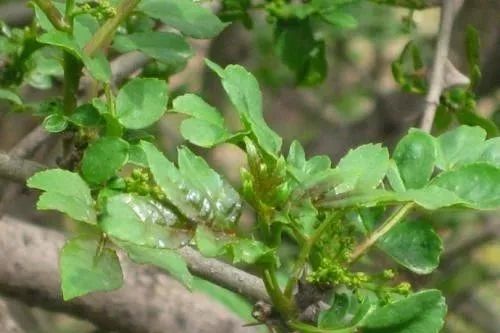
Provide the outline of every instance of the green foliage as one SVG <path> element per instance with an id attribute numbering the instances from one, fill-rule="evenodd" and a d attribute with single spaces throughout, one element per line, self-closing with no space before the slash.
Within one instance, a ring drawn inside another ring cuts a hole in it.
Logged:
<path id="1" fill-rule="evenodd" d="M 428 274 L 435 270 L 438 266 L 439 262 L 439 258 L 442 248 L 441 240 L 435 232 L 430 224 L 423 221 L 402 222 L 393 228 L 379 240 L 377 246 L 386 253 L 392 257 L 395 261 L 416 273 L 421 274 Z"/>
<path id="2" fill-rule="evenodd" d="M 409 92 L 422 94 L 427 91 L 427 85 L 424 74 L 424 64 L 422 58 L 421 52 L 417 45 L 413 41 L 409 41 L 405 46 L 399 57 L 392 65 L 392 73 L 395 80 L 402 88 L 404 90 Z"/>
<path id="3" fill-rule="evenodd" d="M 335 188 L 335 192 L 339 194 L 351 191 L 365 191 L 377 187 L 385 176 L 389 165 L 389 155 L 387 149 L 383 148 L 379 145 L 368 144 L 357 148 L 348 152 L 346 156 L 342 158 L 338 164 L 337 169 L 343 182 Z"/>
<path id="4" fill-rule="evenodd" d="M 476 127 L 461 126 L 454 130 L 443 134 L 437 138 L 437 156 L 436 163 L 438 167 L 444 170 L 452 169 L 457 166 L 475 161 L 482 152 L 477 148 L 481 146 L 486 137 L 485 131 L 480 128 Z"/>
<path id="5" fill-rule="evenodd" d="M 425 133 L 420 131 L 411 132 L 401 140 L 395 149 L 394 154 L 394 159 L 402 179 L 406 188 L 421 188 L 428 182 L 434 170 L 436 150 L 434 141 L 432 137 Z"/>
<path id="6" fill-rule="evenodd" d="M 124 165 L 128 157 L 129 144 L 125 141 L 119 138 L 111 137 L 103 137 L 91 144 L 86 150 L 82 160 L 81 170 L 82 174 L 87 181 L 92 184 L 99 184 L 105 182 L 115 175 L 118 170 Z"/>
<path id="7" fill-rule="evenodd" d="M 368 313 L 372 308 L 371 304 L 367 301 L 363 302 L 355 295 L 350 291 L 346 289 L 340 290 L 332 297 L 331 307 L 326 311 L 320 313 L 318 321 L 318 326 L 322 328 L 330 329 L 334 332 L 354 332 L 356 326 Z"/>
<path id="8" fill-rule="evenodd" d="M 141 264 L 151 264 L 165 270 L 167 272 L 182 283 L 188 288 L 192 288 L 193 281 L 193 277 L 188 270 L 186 263 L 180 255 L 173 251 L 166 249 L 159 249 L 140 246 L 130 243 L 119 242 L 120 246 L 125 250 L 132 261 Z"/>
<path id="9" fill-rule="evenodd" d="M 325 45 L 324 41 L 319 41 L 315 39 L 311 24 L 308 20 L 297 20 L 287 21 L 281 20 L 277 22 L 275 31 L 276 47 L 276 52 L 286 66 L 295 72 L 298 84 L 313 85 L 321 82 L 325 79 L 327 72 L 327 65 L 325 55 Z"/>
<path id="10" fill-rule="evenodd" d="M 55 114 L 48 115 L 44 120 L 42 124 L 43 128 L 48 132 L 53 133 L 58 133 L 64 131 L 68 126 L 68 122 L 66 118 L 60 113 L 53 113 Z"/>
<path id="11" fill-rule="evenodd" d="M 36 22 L 33 27 L 0 39 L 1 53 L 13 58 L 0 81 L 0 97 L 20 110 L 29 109 L 18 95 L 19 86 L 25 82 L 45 89 L 51 87 L 53 75 L 64 81 L 63 97 L 41 103 L 35 114 L 44 117 L 43 126 L 49 132 L 70 134 L 77 155 L 69 170 L 57 169 L 40 171 L 28 180 L 28 186 L 42 191 L 36 207 L 60 211 L 76 221 L 88 223 L 92 234 L 79 234 L 61 249 L 61 281 L 65 300 L 93 292 L 117 289 L 123 284 L 120 263 L 111 245 L 124 250 L 135 263 L 154 265 L 166 271 L 189 288 L 206 291 L 230 306 L 250 311 L 248 303 L 192 276 L 184 259 L 176 250 L 181 246 L 193 246 L 205 257 L 222 258 L 239 266 L 248 266 L 262 279 L 273 307 L 273 321 L 264 322 L 282 329 L 308 332 L 371 332 L 432 333 L 441 330 L 446 310 L 444 299 L 436 289 L 412 293 L 410 284 L 402 282 L 391 270 L 377 267 L 355 272 L 352 265 L 374 245 L 400 265 L 417 274 L 429 274 L 437 268 L 442 248 L 441 239 L 424 217 L 407 217 L 415 207 L 432 212 L 444 208 L 486 210 L 500 209 L 500 144 L 497 125 L 477 114 L 473 89 L 480 77 L 477 33 L 471 28 L 467 34 L 467 52 L 472 83 L 470 87 L 455 87 L 442 94 L 438 112 L 443 118 L 438 137 L 413 128 L 397 144 L 392 155 L 383 145 L 370 143 L 350 150 L 335 166 L 326 155 L 307 157 L 299 141 L 293 141 L 286 156 L 282 151 L 282 138 L 265 123 L 261 91 L 256 78 L 239 64 L 222 67 L 208 60 L 206 65 L 216 73 L 241 122 L 239 131 L 230 131 L 221 113 L 200 97 L 189 93 L 175 98 L 169 106 L 168 75 L 179 71 L 193 54 L 186 37 L 213 38 L 227 26 L 215 14 L 191 0 L 142 0 L 134 12 L 121 13 L 107 3 L 78 3 L 69 9 L 59 2 L 56 7 L 65 22 L 53 25 L 55 19 L 35 6 Z M 353 29 L 358 22 L 351 14 L 351 0 L 267 1 L 257 9 L 250 1 L 223 0 L 221 16 L 224 21 L 240 19 L 248 28 L 252 25 L 250 10 L 263 9 L 273 27 L 276 53 L 294 73 L 299 84 L 312 85 L 324 81 L 327 70 L 323 29 Z M 156 147 L 149 128 L 175 112 L 184 115 L 179 131 L 188 142 L 205 149 L 230 143 L 242 150 L 248 161 L 236 190 L 200 156 L 185 146 L 178 147 L 176 165 Z M 87 51 L 110 45 L 118 54 L 137 50 L 165 65 L 163 75 L 146 72 L 117 87 L 111 81 L 110 65 L 104 54 Z M 396 81 L 407 91 L 422 93 L 427 91 L 422 54 L 416 42 L 409 42 L 392 67 Z M 313 304 L 300 304 L 302 288 L 311 288 L 311 294 L 320 292 L 328 306 L 315 317 L 302 322 L 302 311 Z M 105 96 L 76 100 L 80 76 L 88 71 Z M 426 0 L 374 1 L 416 9 L 427 7 Z M 244 205 L 256 216 L 252 228 L 240 228 L 239 221 Z M 120 25 L 101 34 L 107 18 L 121 17 Z M 166 31 L 154 31 L 159 22 L 167 26 Z M 448 131 L 454 118 L 460 125 Z"/>
<path id="12" fill-rule="evenodd" d="M 473 26 L 468 26 L 466 32 L 466 50 L 467 58 L 469 69 L 469 73 L 471 81 L 471 87 L 476 87 L 478 82 L 481 78 L 480 63 L 480 41 L 478 32 Z"/>
<path id="13" fill-rule="evenodd" d="M 220 177 L 216 172 L 209 168 L 206 162 L 186 148 L 179 149 L 179 170 L 155 148 L 152 144 L 143 142 L 142 147 L 146 155 L 149 166 L 155 180 L 165 194 L 167 199 L 179 209 L 182 214 L 192 221 L 209 225 L 222 229 L 234 226 L 240 216 L 241 205 L 238 193 Z"/>
<path id="14" fill-rule="evenodd" d="M 116 98 L 116 116 L 121 125 L 129 129 L 141 129 L 149 126 L 158 121 L 166 110 L 168 100 L 167 89 L 167 84 L 163 81 L 151 78 L 136 78 L 124 85 L 120 90 Z"/>
<path id="15" fill-rule="evenodd" d="M 119 194 L 108 199 L 104 213 L 99 222 L 99 226 L 108 235 L 119 240 L 146 247 L 164 249 L 168 249 L 177 248 L 185 244 L 193 234 L 188 230 L 179 229 L 172 227 L 179 222 L 176 214 L 156 201 L 143 197 L 127 194 Z"/>
<path id="16" fill-rule="evenodd" d="M 361 326 L 364 332 L 374 332 L 415 333 L 436 333 L 440 331 L 444 322 L 443 318 L 446 313 L 446 305 L 443 297 L 439 291 L 435 290 L 429 290 L 416 293 L 406 298 L 380 308 L 370 313 L 362 322 Z"/>
<path id="17" fill-rule="evenodd" d="M 497 209 L 500 204 L 500 169 L 490 164 L 484 163 L 477 163 L 463 166 L 450 171 L 445 172 L 436 178 L 435 184 L 441 187 L 449 190 L 465 201 L 467 206 L 478 209 Z"/>
<path id="18" fill-rule="evenodd" d="M 61 281 L 64 300 L 67 300 L 93 292 L 100 291 L 108 291 L 120 288 L 122 286 L 123 280 L 120 263 L 115 251 L 102 247 L 98 238 L 93 235 L 88 236 L 84 235 L 70 240 L 65 244 L 61 251 L 60 261 L 61 273 Z"/>
<path id="19" fill-rule="evenodd" d="M 180 130 L 184 138 L 194 144 L 199 146 L 208 148 L 229 140 L 231 138 L 231 134 L 224 124 L 224 120 L 221 114 L 214 108 L 197 96 L 192 94 L 187 94 L 176 98 L 173 102 L 173 111 L 191 116 L 192 118 L 187 119 L 182 122 Z"/>
<path id="20" fill-rule="evenodd" d="M 172 66 L 181 68 L 185 65 L 187 60 L 193 55 L 190 47 L 183 37 L 177 34 L 165 32 L 142 32 L 125 35 L 120 35 L 115 38 L 113 47 L 122 53 L 138 50 L 153 58 Z"/>
<path id="21" fill-rule="evenodd" d="M 248 72 L 243 67 L 236 65 L 231 65 L 223 69 L 214 63 L 207 61 L 208 66 L 221 77 L 223 87 L 240 116 L 241 121 L 246 128 L 251 131 L 259 144 L 265 152 L 273 156 L 281 149 L 282 139 L 266 124 L 262 114 L 262 97 L 257 80 Z"/>
<path id="22" fill-rule="evenodd" d="M 203 39 L 206 38 L 212 38 L 219 34 L 224 29 L 225 25 L 213 14 L 208 10 L 189 0 L 170 0 L 166 1 L 160 0 L 142 0 L 138 8 L 148 15 L 152 17 L 160 20 L 167 25 L 179 30 L 183 34 L 190 37 Z"/>
<path id="23" fill-rule="evenodd" d="M 22 105 L 23 103 L 20 97 L 14 93 L 6 89 L 0 89 L 0 100 L 6 100 L 18 105 Z"/>
<path id="24" fill-rule="evenodd" d="M 62 169 L 53 169 L 39 172 L 30 178 L 27 182 L 27 186 L 45 191 L 40 196 L 36 207 L 41 210 L 50 209 L 61 211 L 77 221 L 81 221 L 93 224 L 96 222 L 96 213 L 94 207 L 94 201 L 91 195 L 89 187 L 79 175 Z"/>
<path id="25" fill-rule="evenodd" d="M 309 2 L 300 3 L 279 1 L 271 1 L 265 8 L 269 16 L 274 23 L 275 47 L 276 52 L 286 66 L 290 68 L 295 74 L 297 83 L 303 85 L 315 85 L 324 81 L 327 74 L 328 66 L 325 51 L 325 41 L 319 37 L 318 28 L 323 22 L 336 28 L 345 29 L 356 28 L 357 20 L 349 12 L 347 5 L 355 0 L 330 1 L 326 0 L 314 0 Z"/>

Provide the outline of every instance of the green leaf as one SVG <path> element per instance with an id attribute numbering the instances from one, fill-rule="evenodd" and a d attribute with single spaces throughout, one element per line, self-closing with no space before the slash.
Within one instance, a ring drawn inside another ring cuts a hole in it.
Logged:
<path id="1" fill-rule="evenodd" d="M 90 57 L 85 54 L 73 36 L 66 32 L 60 31 L 50 31 L 39 36 L 37 40 L 41 43 L 58 47 L 70 53 L 85 64 L 91 75 L 97 80 L 105 82 L 109 82 L 111 75 L 111 71 L 109 63 L 102 52 L 97 54 L 95 57 Z"/>
<path id="2" fill-rule="evenodd" d="M 211 169 L 205 161 L 184 147 L 178 151 L 179 170 L 150 143 L 142 142 L 141 145 L 147 157 L 149 167 L 157 183 L 170 201 L 191 221 L 215 226 L 222 229 L 234 227 L 241 212 L 241 204 L 239 196 L 236 191 L 219 176 L 215 171 Z"/>
<path id="3" fill-rule="evenodd" d="M 193 277 L 189 271 L 186 262 L 180 255 L 173 251 L 168 249 L 159 249 L 144 247 L 124 242 L 120 242 L 117 244 L 126 251 L 131 260 L 139 264 L 150 264 L 158 267 L 166 271 L 173 277 L 190 289 L 192 288 Z"/>
<path id="4" fill-rule="evenodd" d="M 469 68 L 469 75 L 471 79 L 471 87 L 476 87 L 477 84 L 481 77 L 480 66 L 481 66 L 480 59 L 480 40 L 478 31 L 472 26 L 468 24 L 466 32 L 466 48 L 467 60 Z"/>
<path id="5" fill-rule="evenodd" d="M 444 323 L 444 317 L 446 313 L 446 306 L 444 298 L 438 290 L 427 290 L 413 294 L 406 298 L 379 308 L 369 314 L 362 322 L 361 326 L 364 333 L 380 333 L 384 332 L 399 333 L 438 333 L 441 329 Z"/>
<path id="6" fill-rule="evenodd" d="M 335 188 L 337 194 L 343 193 L 355 190 L 360 191 L 367 191 L 373 189 L 379 185 L 385 176 L 389 166 L 389 155 L 387 149 L 378 144 L 366 144 L 348 152 L 348 154 L 342 158 L 338 164 L 337 169 L 342 176 L 343 182 Z"/>
<path id="7" fill-rule="evenodd" d="M 190 142 L 201 147 L 209 148 L 214 146 L 220 143 L 225 142 L 233 136 L 226 132 L 226 129 L 199 119 L 194 118 L 190 118 L 185 120 L 181 123 L 180 130 L 183 137 Z"/>
<path id="8" fill-rule="evenodd" d="M 329 157 L 325 155 L 316 155 L 308 160 L 305 166 L 305 171 L 308 175 L 312 175 L 320 173 L 328 170 L 331 166 L 331 161 Z"/>
<path id="9" fill-rule="evenodd" d="M 55 113 L 48 116 L 44 119 L 42 123 L 42 127 L 48 132 L 53 133 L 58 133 L 63 131 L 67 128 L 68 124 L 67 118 L 63 116 L 64 115 L 58 113 Z"/>
<path id="10" fill-rule="evenodd" d="M 36 23 L 43 29 L 47 31 L 54 30 L 56 29 L 52 24 L 43 11 L 34 3 L 33 2 L 33 6 L 35 10 Z M 54 5 L 61 15 L 64 15 L 65 5 L 65 4 L 56 2 Z"/>
<path id="11" fill-rule="evenodd" d="M 348 332 L 340 329 L 352 328 L 354 331 L 354 326 L 358 324 L 369 312 L 372 308 L 372 305 L 366 300 L 360 300 L 358 295 L 349 290 L 340 287 L 339 289 L 332 298 L 331 306 L 328 310 L 320 312 L 318 320 L 318 326 L 321 328 L 331 329 L 333 333 L 338 331 L 343 332 Z"/>
<path id="12" fill-rule="evenodd" d="M 304 149 L 300 143 L 299 141 L 295 140 L 291 143 L 289 150 L 287 161 L 289 164 L 299 170 L 301 170 L 305 169 L 306 163 L 306 158 Z"/>
<path id="13" fill-rule="evenodd" d="M 403 192 L 407 189 L 406 188 L 402 179 L 397 165 L 395 161 L 391 159 L 390 161 L 389 168 L 388 168 L 386 176 L 392 189 L 397 192 Z"/>
<path id="14" fill-rule="evenodd" d="M 440 237 L 436 233 L 430 224 L 423 221 L 413 221 L 411 222 L 404 222 L 397 225 L 393 228 L 377 242 L 377 246 L 390 256 L 397 262 L 405 267 L 418 274 L 428 274 L 438 267 L 439 261 L 439 257 L 442 250 L 442 245 Z"/>
<path id="15" fill-rule="evenodd" d="M 91 195 L 90 190 L 87 185 L 78 174 L 60 169 L 53 169 L 44 171 L 37 173 L 28 179 L 27 186 L 45 191 L 39 198 L 37 205 L 38 209 L 43 210 L 54 209 L 64 213 L 76 220 L 94 224 L 96 221 L 96 213 L 94 209 L 94 202 Z"/>
<path id="16" fill-rule="evenodd" d="M 103 118 L 101 116 L 98 110 L 90 103 L 79 105 L 70 116 L 69 119 L 70 122 L 80 127 L 98 127 L 104 124 Z"/>
<path id="17" fill-rule="evenodd" d="M 482 145 L 486 137 L 486 133 L 485 130 L 479 127 L 472 127 L 463 125 L 443 134 L 437 138 L 437 156 L 436 163 L 438 167 L 444 170 L 448 170 L 461 165 L 473 162 L 479 158 L 481 151 L 477 148 Z"/>
<path id="18" fill-rule="evenodd" d="M 73 35 L 75 40 L 79 47 L 83 50 L 86 44 L 91 40 L 93 36 L 99 28 L 99 23 L 96 18 L 89 14 L 81 14 L 74 17 L 73 24 Z"/>
<path id="19" fill-rule="evenodd" d="M 231 134 L 225 126 L 223 117 L 216 109 L 208 104 L 201 98 L 193 94 L 187 94 L 176 98 L 173 102 L 173 111 L 185 114 L 193 117 L 182 122 L 181 127 L 181 132 L 183 137 L 194 144 L 204 147 L 211 147 L 226 140 L 231 137 Z"/>
<path id="20" fill-rule="evenodd" d="M 0 88 L 0 100 L 7 100 L 13 103 L 18 105 L 22 105 L 23 103 L 21 99 L 18 95 L 14 93 L 9 90 Z"/>
<path id="21" fill-rule="evenodd" d="M 193 53 L 189 45 L 182 36 L 174 33 L 153 31 L 153 32 L 134 33 L 125 35 L 119 35 L 115 37 L 113 47 L 122 53 L 138 50 L 144 53 L 150 57 L 175 67 L 183 67 L 186 63 Z"/>
<path id="22" fill-rule="evenodd" d="M 221 77 L 223 86 L 231 101 L 238 112 L 245 127 L 253 132 L 258 143 L 263 150 L 272 156 L 276 156 L 281 147 L 282 140 L 265 122 L 262 112 L 262 97 L 258 83 L 254 76 L 239 65 L 230 65 L 223 69 L 214 63 L 207 60 L 208 66 Z"/>
<path id="23" fill-rule="evenodd" d="M 413 93 L 422 94 L 427 91 L 427 83 L 424 76 L 421 74 L 423 66 L 421 52 L 417 44 L 411 39 L 404 47 L 399 57 L 392 64 L 392 73 L 395 80 L 404 90 Z"/>
<path id="24" fill-rule="evenodd" d="M 477 209 L 496 209 L 500 207 L 500 168 L 494 166 L 486 163 L 477 163 L 475 164 L 465 165 L 450 171 L 444 172 L 437 177 L 433 183 L 452 192 L 457 196 L 466 202 L 466 206 Z"/>
<path id="25" fill-rule="evenodd" d="M 105 133 L 106 135 L 119 137 L 123 136 L 123 126 L 119 122 L 115 116 L 111 114 L 110 105 L 109 105 L 101 99 L 95 97 L 92 101 L 92 105 L 97 109 L 99 113 L 105 121 L 106 128 Z"/>
<path id="26" fill-rule="evenodd" d="M 119 240 L 131 243 L 135 245 L 153 248 L 172 249 L 185 245 L 192 237 L 192 231 L 172 227 L 176 224 L 180 222 L 178 216 L 172 211 L 154 200 L 144 197 L 127 194 L 119 194 L 108 199 L 103 216 L 99 219 L 99 224 L 103 231 L 110 236 Z"/>
<path id="27" fill-rule="evenodd" d="M 99 51 L 91 58 L 84 54 L 83 56 L 83 60 L 86 67 L 92 76 L 97 80 L 106 83 L 110 83 L 112 74 L 110 64 L 105 55 L 102 51 Z"/>
<path id="28" fill-rule="evenodd" d="M 101 184 L 105 182 L 115 175 L 118 170 L 126 163 L 128 156 L 129 144 L 121 138 L 113 137 L 102 137 L 90 145 L 85 151 L 82 161 L 81 170 L 84 177 L 87 181 L 93 184 Z"/>
<path id="29" fill-rule="evenodd" d="M 320 15 L 323 20 L 332 25 L 340 28 L 349 29 L 355 28 L 358 24 L 357 20 L 352 16 L 348 14 L 343 10 L 332 9 L 330 10 L 324 10 L 320 11 Z"/>
<path id="30" fill-rule="evenodd" d="M 466 203 L 463 199 L 459 198 L 455 193 L 445 188 L 434 185 L 430 185 L 420 189 L 412 189 L 400 192 L 393 192 L 380 189 L 374 189 L 358 194 L 353 195 L 346 198 L 342 196 L 339 198 L 326 198 L 321 201 L 321 204 L 326 207 L 343 208 L 354 207 L 358 206 L 365 207 L 370 207 L 400 202 L 400 203 L 413 202 L 426 209 L 431 210 L 456 205 L 462 205 Z"/>
<path id="31" fill-rule="evenodd" d="M 406 188 L 420 188 L 427 184 L 433 172 L 436 155 L 435 142 L 433 137 L 423 131 L 413 130 L 401 140 L 396 147 L 393 156 L 399 170 L 399 172 Z"/>
<path id="32" fill-rule="evenodd" d="M 412 201 L 416 203 L 426 209 L 430 210 L 434 210 L 445 207 L 464 204 L 464 200 L 458 197 L 456 194 L 449 190 L 435 185 L 429 185 L 425 187 L 420 189 L 411 189 L 406 192 L 397 194 L 396 196 L 396 200 L 403 201 Z"/>
<path id="33" fill-rule="evenodd" d="M 253 23 L 252 18 L 249 13 L 249 11 L 252 7 L 251 0 L 222 0 L 222 7 L 218 14 L 223 22 L 232 22 L 240 20 L 245 27 L 245 28 L 249 29 L 253 28 Z"/>
<path id="34" fill-rule="evenodd" d="M 134 164 L 141 167 L 148 167 L 147 157 L 146 156 L 140 145 L 140 144 L 129 145 L 129 156 L 128 163 Z"/>
<path id="35" fill-rule="evenodd" d="M 202 255 L 206 257 L 215 257 L 221 254 L 222 249 L 227 242 L 227 240 L 217 235 L 211 230 L 203 225 L 199 225 L 196 230 L 195 237 L 196 246 Z"/>
<path id="36" fill-rule="evenodd" d="M 329 157 L 324 155 L 317 155 L 308 160 L 306 158 L 304 150 L 300 143 L 295 140 L 290 146 L 287 161 L 288 165 L 287 167 L 294 177 L 296 179 L 303 185 L 316 177 L 314 176 L 328 171 L 331 166 L 331 161 Z M 294 185 L 298 185 L 297 181 L 294 180 L 290 182 Z"/>
<path id="37" fill-rule="evenodd" d="M 173 205 L 179 209 L 182 214 L 192 221 L 199 222 L 203 222 L 199 216 L 199 208 L 194 206 L 187 198 L 189 191 L 193 186 L 189 181 L 189 178 L 184 180 L 179 171 L 172 162 L 165 157 L 154 145 L 148 142 L 142 141 L 140 145 L 146 156 L 147 162 L 155 181 L 165 194 L 167 198 Z M 193 194 L 190 195 L 192 198 Z"/>
<path id="38" fill-rule="evenodd" d="M 119 122 L 125 127 L 129 129 L 140 129 L 150 126 L 161 118 L 165 112 L 168 100 L 167 89 L 167 84 L 162 80 L 151 78 L 135 78 L 123 86 L 120 90 L 116 99 L 116 111 Z"/>
<path id="39" fill-rule="evenodd" d="M 263 243 L 259 241 L 255 240 L 245 239 L 239 239 L 225 245 L 224 247 L 225 253 L 231 257 L 234 264 L 241 263 L 247 264 L 264 263 L 270 263 L 275 264 L 277 258 L 275 255 L 274 250 L 268 247 Z"/>
<path id="40" fill-rule="evenodd" d="M 115 251 L 106 248 L 99 252 L 99 239 L 94 236 L 80 236 L 67 242 L 62 249 L 60 255 L 60 266 L 63 297 L 66 301 L 79 296 L 98 291 L 109 291 L 117 289 L 121 287 L 123 283 L 123 278 L 119 260 Z"/>
<path id="41" fill-rule="evenodd" d="M 483 128 L 487 133 L 488 137 L 494 137 L 499 136 L 500 132 L 498 128 L 494 122 L 487 118 L 483 117 L 475 112 L 465 108 L 460 108 L 462 109 L 455 110 L 453 114 L 454 114 L 456 118 L 460 123 L 460 124 L 472 126 L 478 126 Z"/>
<path id="42" fill-rule="evenodd" d="M 226 26 L 217 16 L 199 4 L 190 0 L 142 0 L 137 8 L 152 17 L 160 20 L 166 24 L 178 30 L 183 34 L 194 38 L 205 39 L 212 38 L 218 35 Z"/>
<path id="43" fill-rule="evenodd" d="M 277 22 L 275 32 L 275 48 L 277 53 L 285 65 L 295 73 L 296 79 L 299 84 L 312 85 L 322 82 L 326 78 L 327 67 L 324 41 L 316 39 L 309 19 L 303 20 L 281 20 Z"/>
<path id="44" fill-rule="evenodd" d="M 199 216 L 205 220 L 205 223 L 212 224 L 219 228 L 225 229 L 234 227 L 240 216 L 242 205 L 238 193 L 216 172 L 200 157 L 195 155 L 187 148 L 183 147 L 178 152 L 178 158 L 179 170 L 184 179 L 189 179 L 193 187 L 187 197 L 194 205 L 198 205 L 199 209 Z"/>
<path id="45" fill-rule="evenodd" d="M 479 161 L 488 163 L 500 168 L 500 138 L 496 138 L 490 139 L 485 142 L 483 146 L 483 149 L 481 155 L 478 160 Z"/>

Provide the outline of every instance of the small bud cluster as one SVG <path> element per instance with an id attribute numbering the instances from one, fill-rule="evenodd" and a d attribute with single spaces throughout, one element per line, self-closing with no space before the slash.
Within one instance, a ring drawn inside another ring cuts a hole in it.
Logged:
<path id="1" fill-rule="evenodd" d="M 370 281 L 370 277 L 366 273 L 360 272 L 351 272 L 344 266 L 335 261 L 330 258 L 322 258 L 320 267 L 308 276 L 308 281 L 321 285 L 326 285 L 330 286 L 339 285 L 344 285 L 353 289 L 361 288 L 363 284 Z"/>
<path id="2" fill-rule="evenodd" d="M 89 14 L 93 16 L 100 21 L 106 20 L 112 17 L 116 16 L 117 13 L 115 8 L 111 5 L 109 1 L 105 0 L 97 1 L 88 2 L 81 4 L 78 8 L 74 13 L 74 15 L 81 14 Z"/>
<path id="3" fill-rule="evenodd" d="M 151 178 L 149 172 L 143 169 L 134 169 L 129 177 L 125 177 L 125 188 L 127 193 L 133 193 L 144 196 L 149 196 L 153 198 L 158 201 L 162 202 L 166 200 L 166 196 L 158 185 L 152 183 Z"/>

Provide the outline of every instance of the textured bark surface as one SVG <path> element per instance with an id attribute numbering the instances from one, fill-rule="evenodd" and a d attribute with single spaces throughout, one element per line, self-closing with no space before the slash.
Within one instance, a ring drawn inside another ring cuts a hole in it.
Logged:
<path id="1" fill-rule="evenodd" d="M 11 217 L 4 217 L 0 221 L 0 293 L 19 299 L 28 304 L 51 310 L 67 313 L 90 321 L 100 328 L 127 333 L 199 332 L 233 332 L 252 333 L 255 329 L 242 327 L 243 322 L 227 310 L 204 295 L 197 293 L 191 293 L 175 281 L 164 274 L 125 262 L 123 264 L 125 282 L 122 288 L 114 292 L 92 294 L 69 302 L 64 302 L 61 297 L 58 264 L 58 251 L 64 242 L 64 237 L 61 233 L 30 225 Z"/>

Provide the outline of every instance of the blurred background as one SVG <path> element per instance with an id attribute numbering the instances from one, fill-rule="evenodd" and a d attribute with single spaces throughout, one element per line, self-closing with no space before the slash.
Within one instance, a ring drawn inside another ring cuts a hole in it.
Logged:
<path id="1" fill-rule="evenodd" d="M 402 91 L 391 74 L 391 64 L 398 58 L 407 42 L 412 40 L 419 45 L 424 64 L 431 65 L 439 21 L 439 9 L 433 8 L 411 13 L 407 10 L 377 5 L 366 1 L 359 1 L 349 10 L 359 23 L 350 29 L 330 27 L 314 30 L 325 40 L 328 71 L 324 82 L 311 86 L 297 85 L 296 75 L 280 60 L 276 50 L 272 26 L 261 11 L 252 12 L 253 26 L 250 31 L 240 22 L 232 23 L 217 39 L 192 42 L 197 54 L 189 62 L 185 70 L 170 77 L 169 83 L 174 95 L 189 92 L 198 93 L 222 111 L 229 123 L 238 123 L 217 78 L 204 66 L 203 58 L 207 57 L 221 65 L 241 64 L 257 76 L 264 95 L 264 113 L 267 121 L 284 139 L 286 148 L 293 139 L 301 140 L 308 155 L 325 154 L 337 161 L 351 148 L 367 142 L 380 142 L 391 147 L 411 126 L 417 126 L 423 104 L 423 96 Z M 443 239 L 444 249 L 439 269 L 428 276 L 404 275 L 416 288 L 432 286 L 441 289 L 446 295 L 449 311 L 444 332 L 461 333 L 500 333 L 500 212 L 482 213 L 467 213 L 455 211 L 446 211 L 427 216 Z M 479 31 L 482 79 L 476 88 L 477 112 L 500 126 L 500 0 L 466 0 L 455 24 L 450 57 L 457 68 L 466 72 L 465 32 L 469 24 Z M 68 316 L 31 307 L 0 296 L 0 316 L 8 312 L 24 332 L 43 333 L 99 333 L 91 324 Z M 36 212 L 34 208 L 35 197 L 19 185 L 0 182 L 0 214 L 9 214 L 25 220 L 45 221 L 49 227 L 71 228 L 59 215 Z M 0 104 L 0 150 L 9 151 L 22 138 L 40 123 L 40 119 L 24 113 L 13 113 L 6 104 Z M 245 156 L 234 147 L 223 145 L 209 152 L 197 150 L 236 185 L 240 167 L 245 164 Z M 59 74 L 48 65 L 45 73 L 33 73 L 32 79 L 38 81 L 43 89 L 26 86 L 22 92 L 26 99 L 36 101 L 59 92 L 61 85 Z M 31 23 L 32 14 L 25 1 L 0 1 L 0 19 L 9 25 L 22 27 Z M 162 147 L 170 151 L 183 142 L 178 130 L 180 119 L 169 115 L 152 131 L 161 138 Z M 53 166 L 61 150 L 61 137 L 55 136 L 46 140 L 33 154 L 32 158 Z M 228 307 L 248 317 L 250 307 L 236 297 L 222 297 Z M 170 74 L 153 61 L 144 69 L 164 76 Z M 44 80 L 52 80 L 52 84 L 43 87 Z M 381 265 L 387 262 L 381 257 Z"/>

